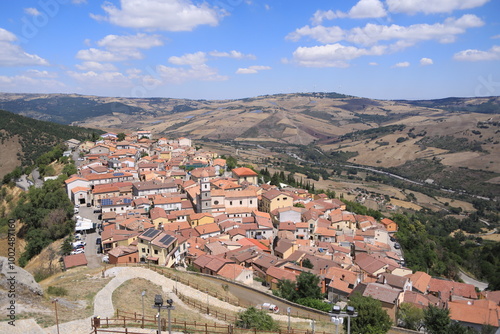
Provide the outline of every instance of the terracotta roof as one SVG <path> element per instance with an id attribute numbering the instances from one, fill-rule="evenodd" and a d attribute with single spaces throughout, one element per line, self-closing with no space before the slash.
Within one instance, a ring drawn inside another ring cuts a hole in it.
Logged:
<path id="1" fill-rule="evenodd" d="M 444 300 L 448 300 L 450 295 L 459 296 L 469 298 L 477 299 L 477 293 L 474 286 L 470 284 L 444 280 L 435 278 L 431 278 L 429 284 L 429 291 L 432 292 L 441 293 L 441 298 Z"/>
<path id="2" fill-rule="evenodd" d="M 481 325 L 486 324 L 493 326 L 497 328 L 500 326 L 499 320 L 500 318 L 500 308 L 491 301 L 483 300 L 477 301 L 451 302 L 448 303 L 448 307 L 450 311 L 450 318 L 457 321 Z"/>
<path id="3" fill-rule="evenodd" d="M 240 167 L 232 170 L 233 173 L 239 177 L 248 176 L 256 176 L 259 174 L 257 173 L 251 169 L 246 167 Z"/>
<path id="4" fill-rule="evenodd" d="M 429 287 L 429 283 L 431 279 L 431 276 L 424 272 L 418 271 L 406 277 L 409 277 L 413 284 L 413 288 L 421 292 L 422 293 L 426 293 Z"/>
<path id="5" fill-rule="evenodd" d="M 79 253 L 81 254 L 70 255 L 64 256 L 63 259 L 65 269 L 73 268 L 74 267 L 87 265 L 87 261 L 84 253 Z"/>
<path id="6" fill-rule="evenodd" d="M 137 252 L 137 247 L 133 246 L 117 246 L 108 252 L 108 254 L 113 256 L 116 257 L 124 256 L 129 254 Z"/>

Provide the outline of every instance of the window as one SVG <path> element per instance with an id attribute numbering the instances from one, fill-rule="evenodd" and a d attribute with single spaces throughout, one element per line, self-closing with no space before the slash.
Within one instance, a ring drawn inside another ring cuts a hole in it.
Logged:
<path id="1" fill-rule="evenodd" d="M 249 200 L 251 201 L 248 203 L 253 204 L 253 200 Z"/>
<path id="2" fill-rule="evenodd" d="M 155 249 L 154 252 L 155 256 L 156 255 L 158 254 L 158 250 Z"/>
<path id="3" fill-rule="evenodd" d="M 244 202 L 240 200 L 240 205 L 244 204 L 242 203 Z"/>
<path id="4" fill-rule="evenodd" d="M 142 252 L 145 253 L 146 251 L 146 249 L 144 248 L 142 248 Z"/>
<path id="5" fill-rule="evenodd" d="M 218 205 L 219 203 L 218 199 L 217 201 L 216 199 L 214 202 L 214 205 Z"/>
<path id="6" fill-rule="evenodd" d="M 231 200 L 229 203 L 231 206 L 233 204 Z"/>

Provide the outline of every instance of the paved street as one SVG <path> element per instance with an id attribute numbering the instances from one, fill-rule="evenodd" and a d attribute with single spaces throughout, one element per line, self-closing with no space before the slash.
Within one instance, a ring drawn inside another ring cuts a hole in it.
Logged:
<path id="1" fill-rule="evenodd" d="M 85 247 L 85 253 L 89 268 L 99 268 L 102 264 L 102 254 L 97 254 L 97 250 L 96 239 L 101 236 L 96 232 L 87 234 L 82 232 L 82 240 L 88 244 Z M 93 212 L 95 207 L 88 207 L 85 205 L 81 205 L 79 209 L 80 212 L 76 215 L 92 220 L 92 221 L 97 224 L 101 222 L 98 219 L 98 214 Z"/>

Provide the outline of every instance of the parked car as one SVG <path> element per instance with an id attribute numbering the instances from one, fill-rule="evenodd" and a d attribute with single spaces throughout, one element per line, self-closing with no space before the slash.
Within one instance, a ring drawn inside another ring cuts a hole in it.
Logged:
<path id="1" fill-rule="evenodd" d="M 86 205 L 87 207 L 91 207 L 91 203 L 89 201 Z"/>
<path id="2" fill-rule="evenodd" d="M 79 213 L 79 208 L 74 207 L 76 208 L 74 208 L 74 213 L 77 214 Z"/>
<path id="3" fill-rule="evenodd" d="M 72 255 L 84 253 L 84 249 L 82 247 L 81 249 L 77 249 L 72 251 L 70 254 Z"/>
<path id="4" fill-rule="evenodd" d="M 101 239 L 99 236 L 96 240 L 96 245 L 100 245 L 101 243 Z"/>
<path id="5" fill-rule="evenodd" d="M 399 243 L 395 243 L 394 246 L 395 249 L 400 249 L 401 247 Z"/>
<path id="6" fill-rule="evenodd" d="M 390 236 L 390 241 L 395 242 L 396 240 L 394 236 Z"/>
<path id="7" fill-rule="evenodd" d="M 80 233 L 76 233 L 74 237 L 74 238 L 76 241 L 81 240 L 81 234 Z"/>
<path id="8" fill-rule="evenodd" d="M 73 207 L 78 208 L 81 206 L 79 204 L 74 204 L 76 205 Z"/>

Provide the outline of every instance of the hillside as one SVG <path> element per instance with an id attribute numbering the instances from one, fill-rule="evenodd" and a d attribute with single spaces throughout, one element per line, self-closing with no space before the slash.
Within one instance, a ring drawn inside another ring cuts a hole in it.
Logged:
<path id="1" fill-rule="evenodd" d="M 132 132 L 138 129 L 151 130 L 157 138 L 162 136 L 173 137 L 187 136 L 193 139 L 216 145 L 227 145 L 241 148 L 237 151 L 241 154 L 252 152 L 254 162 L 258 163 L 278 152 L 297 152 L 303 160 L 321 161 L 325 164 L 338 163 L 320 157 L 311 150 L 306 154 L 304 147 L 311 147 L 331 158 L 337 152 L 350 152 L 342 162 L 391 170 L 422 182 L 435 182 L 445 187 L 453 187 L 457 180 L 456 174 L 464 175 L 472 185 L 484 189 L 491 194 L 500 181 L 500 143 L 498 135 L 500 128 L 500 97 L 452 98 L 423 101 L 398 101 L 376 100 L 349 96 L 333 93 L 297 93 L 269 95 L 233 100 L 194 100 L 163 98 L 122 98 L 55 94 L 51 95 L 31 94 L 0 94 L 0 106 L 14 112 L 41 119 L 48 119 L 62 123 L 114 131 Z M 419 161 L 420 169 L 411 168 L 414 161 Z M 15 141 L 9 145 L 15 150 Z"/>
<path id="2" fill-rule="evenodd" d="M 24 166 L 31 165 L 38 157 L 52 149 L 56 144 L 72 138 L 82 140 L 88 138 L 94 133 L 103 133 L 99 130 L 68 126 L 44 121 L 37 120 L 12 113 L 4 110 L 0 110 L 0 152 L 10 152 L 10 154 L 1 154 L 0 165 L 0 177 L 8 173 L 18 166 Z"/>

